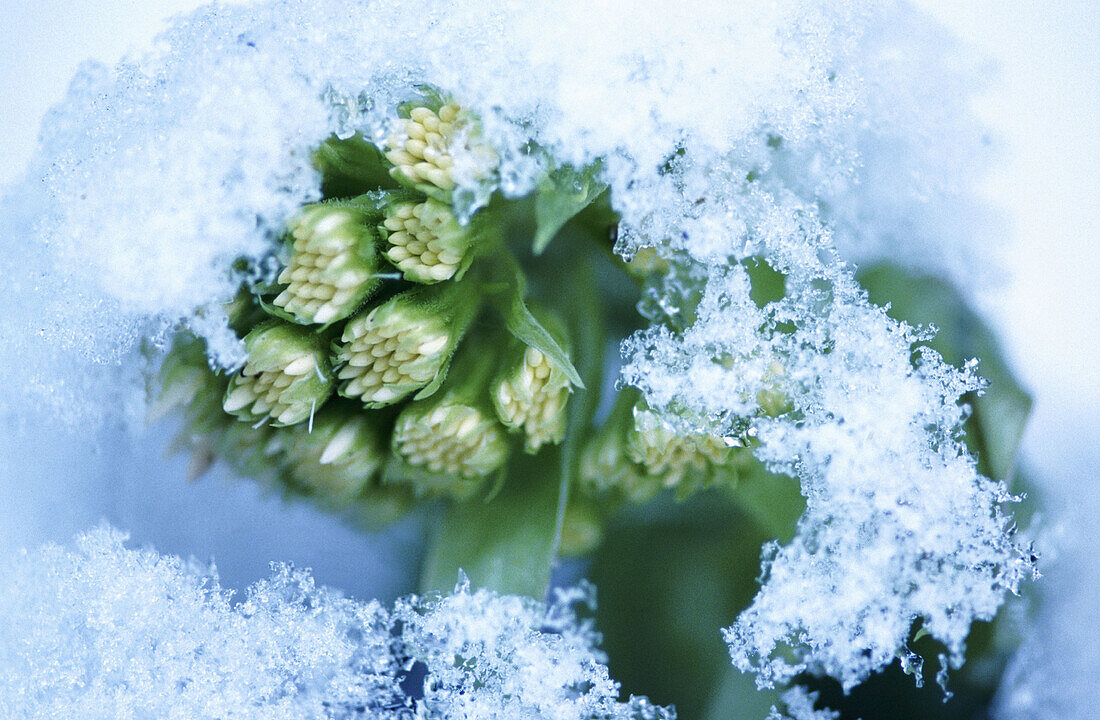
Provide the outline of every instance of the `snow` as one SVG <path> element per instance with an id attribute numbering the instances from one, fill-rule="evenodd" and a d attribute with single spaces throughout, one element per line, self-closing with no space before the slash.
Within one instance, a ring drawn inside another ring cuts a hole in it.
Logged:
<path id="1" fill-rule="evenodd" d="M 809 692 L 799 686 L 795 686 L 782 695 L 782 699 L 790 716 L 782 715 L 774 706 L 768 720 L 839 720 L 839 713 L 827 710 L 815 710 L 813 705 L 817 702 L 818 693 Z"/>
<path id="2" fill-rule="evenodd" d="M 237 598 L 220 586 L 215 568 L 125 546 L 126 536 L 107 526 L 77 537 L 71 549 L 53 545 L 0 561 L 5 583 L 0 592 L 0 709 L 5 717 L 131 720 L 159 718 L 315 720 L 319 718 L 495 718 L 645 720 L 673 719 L 675 715 L 638 698 L 618 702 L 618 685 L 609 679 L 591 624 L 577 620 L 573 607 L 587 597 L 583 590 L 564 592 L 550 604 L 461 587 L 448 597 L 401 598 L 391 612 L 374 601 L 359 602 L 316 584 L 308 572 L 273 563 L 272 574 Z M 418 662 L 423 666 L 424 690 L 419 694 L 406 677 Z"/>
<path id="3" fill-rule="evenodd" d="M 968 115 L 972 62 L 942 31 L 904 5 L 812 2 L 700 3 L 671 10 L 663 4 L 472 2 L 356 2 L 273 0 L 243 8 L 211 6 L 177 22 L 152 50 L 111 68 L 88 64 L 46 122 L 42 145 L 24 180 L 8 192 L 0 219 L 10 239 L 0 249 L 0 277 L 12 307 L 0 320 L 0 383 L 17 391 L 0 406 L 0 420 L 24 424 L 31 403 L 78 423 L 139 413 L 140 348 L 183 323 L 206 337 L 223 365 L 239 363 L 242 352 L 219 309 L 243 278 L 271 277 L 265 259 L 291 210 L 319 196 L 308 152 L 331 132 L 387 137 L 399 102 L 420 82 L 446 89 L 482 117 L 485 137 L 502 159 L 496 183 L 509 196 L 528 192 L 546 160 L 526 151 L 532 141 L 558 162 L 584 166 L 600 160 L 622 222 L 621 251 L 656 246 L 685 270 L 677 283 L 653 288 L 659 306 L 685 317 L 694 296 L 702 296 L 694 322 L 644 331 L 624 344 L 624 378 L 681 426 L 757 436 L 762 460 L 799 478 L 808 507 L 792 543 L 767 550 L 761 594 L 727 632 L 735 664 L 758 671 L 762 684 L 786 680 L 804 668 L 831 673 L 849 687 L 895 658 L 917 619 L 958 658 L 971 619 L 988 617 L 1028 573 L 1027 550 L 1006 534 L 1003 486 L 980 477 L 961 447 L 959 395 L 979 385 L 973 367 L 950 368 L 927 350 L 910 362 L 923 336 L 870 305 L 852 279 L 853 263 L 884 257 L 959 278 L 985 266 L 990 235 L 968 192 L 983 159 L 982 132 Z M 759 309 L 741 261 L 758 255 L 787 275 L 787 296 Z M 783 417 L 746 419 L 774 361 L 783 368 L 776 381 L 794 409 Z M 490 188 L 470 180 L 457 194 L 473 210 Z M 238 257 L 252 262 L 244 271 L 228 271 Z"/>
<path id="4" fill-rule="evenodd" d="M 239 603 L 219 587 L 215 571 L 146 550 L 125 550 L 123 535 L 105 527 L 77 538 L 73 551 L 52 545 L 5 562 L 5 584 L 0 600 L 6 622 L 0 641 L 0 705 L 6 717 L 167 718 L 308 718 L 336 716 L 325 712 L 329 705 L 379 704 L 397 695 L 386 614 L 377 603 L 358 604 L 316 587 L 308 575 L 285 566 L 276 568 L 272 578 L 254 585 Z"/>

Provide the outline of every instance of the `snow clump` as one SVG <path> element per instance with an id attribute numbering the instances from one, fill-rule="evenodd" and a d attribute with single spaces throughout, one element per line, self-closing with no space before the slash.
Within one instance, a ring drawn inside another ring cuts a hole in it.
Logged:
<path id="1" fill-rule="evenodd" d="M 124 534 L 103 526 L 77 538 L 72 550 L 53 545 L 0 562 L 5 582 L 0 594 L 0 712 L 4 717 L 37 718 L 78 717 L 88 720 L 168 719 L 273 720 L 453 718 L 563 720 L 674 720 L 675 714 L 639 698 L 618 702 L 618 684 L 609 679 L 597 633 L 573 613 L 580 591 L 565 593 L 549 604 L 459 586 L 451 596 L 401 599 L 391 612 L 375 602 L 358 602 L 315 584 L 309 573 L 275 563 L 271 577 L 252 586 L 239 601 L 219 586 L 215 569 L 146 550 L 127 549 Z"/>

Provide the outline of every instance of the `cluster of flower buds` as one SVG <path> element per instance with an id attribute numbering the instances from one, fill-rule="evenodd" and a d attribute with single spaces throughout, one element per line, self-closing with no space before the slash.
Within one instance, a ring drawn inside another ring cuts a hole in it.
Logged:
<path id="1" fill-rule="evenodd" d="M 413 497 L 428 495 L 466 496 L 503 468 L 516 444 L 533 451 L 564 438 L 566 405 L 573 388 L 569 378 L 565 323 L 546 310 L 539 315 L 554 331 L 539 329 L 536 337 L 553 337 L 553 347 L 533 347 L 511 334 L 491 298 L 494 293 L 511 297 L 524 281 L 501 283 L 497 269 L 477 270 L 479 257 L 509 252 L 502 236 L 504 221 L 486 207 L 461 221 L 451 203 L 451 192 L 464 179 L 490 183 L 497 156 L 480 139 L 476 118 L 450 101 L 431 94 L 402 108 L 391 139 L 379 149 L 359 137 L 328 142 L 316 155 L 323 175 L 333 166 L 335 179 L 323 187 L 356 187 L 356 196 L 335 195 L 303 208 L 288 221 L 277 280 L 235 300 L 231 322 L 243 340 L 248 359 L 232 374 L 210 368 L 195 341 L 180 344 L 171 352 L 162 372 L 161 406 L 186 405 L 188 422 L 184 440 L 194 449 L 196 475 L 216 456 L 226 456 L 236 470 L 278 480 L 287 491 L 315 496 L 332 505 L 350 505 L 371 498 L 373 505 L 402 510 Z"/>
<path id="2" fill-rule="evenodd" d="M 575 258 L 586 253 L 614 266 L 624 280 L 667 272 L 668 266 L 655 252 L 640 253 L 632 265 L 610 258 L 609 207 L 585 218 L 580 212 L 603 192 L 590 174 L 564 170 L 563 180 L 545 182 L 538 192 L 561 192 L 561 198 L 508 199 L 495 195 L 477 207 L 456 208 L 458 191 L 472 184 L 492 189 L 499 158 L 482 137 L 476 116 L 438 93 L 426 90 L 422 98 L 401 107 L 388 139 L 378 146 L 360 136 L 327 141 L 315 155 L 326 199 L 304 207 L 288 221 L 275 282 L 245 289 L 229 309 L 231 324 L 243 341 L 248 359 L 234 373 L 209 367 L 201 342 L 179 340 L 163 366 L 159 407 L 184 406 L 187 423 L 182 440 L 193 450 L 192 475 L 201 474 L 215 457 L 224 457 L 237 472 L 270 480 L 289 493 L 311 496 L 375 524 L 396 518 L 422 496 L 442 496 L 461 501 L 491 487 L 495 494 L 506 480 L 510 461 L 565 442 L 567 449 L 550 461 L 572 469 L 573 488 L 560 519 L 562 552 L 583 552 L 599 542 L 607 499 L 641 501 L 667 487 L 683 494 L 727 477 L 737 444 L 703 433 L 683 433 L 647 406 L 636 391 L 622 391 L 608 419 L 594 429 L 595 401 L 574 413 L 575 392 L 584 386 L 572 359 L 581 352 L 597 373 L 587 379 L 599 389 L 599 361 L 606 340 L 589 334 L 578 348 L 578 328 L 605 312 L 596 293 L 581 296 L 565 289 L 577 276 Z M 783 398 L 768 397 L 761 405 L 777 406 Z"/>
<path id="3" fill-rule="evenodd" d="M 367 528 L 378 528 L 396 519 L 412 507 L 415 498 L 409 488 L 382 484 L 382 471 L 386 457 L 383 435 L 385 425 L 373 423 L 351 404 L 334 398 L 309 421 L 286 427 L 246 424 L 221 409 L 233 379 L 209 365 L 203 341 L 180 333 L 162 367 L 159 379 L 160 390 L 151 408 L 154 418 L 182 408 L 185 423 L 176 441 L 177 448 L 189 450 L 188 478 L 196 479 L 207 471 L 215 458 L 220 458 L 238 475 L 254 478 L 285 493 L 309 497 L 345 514 Z"/>
<path id="4" fill-rule="evenodd" d="M 699 488 L 724 481 L 735 482 L 736 474 L 732 471 L 745 445 L 740 441 L 702 432 L 684 432 L 676 428 L 649 407 L 636 391 L 626 390 L 621 392 L 606 422 L 585 448 L 582 457 L 581 479 L 589 490 L 597 494 L 612 492 L 632 502 L 646 500 L 665 488 L 671 488 L 684 497 Z"/>

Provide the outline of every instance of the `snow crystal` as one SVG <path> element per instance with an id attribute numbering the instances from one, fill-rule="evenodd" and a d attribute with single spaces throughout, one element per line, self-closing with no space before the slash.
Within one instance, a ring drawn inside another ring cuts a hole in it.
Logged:
<path id="1" fill-rule="evenodd" d="M 707 412 L 711 417 L 764 389 L 758 358 L 779 358 L 784 372 L 772 379 L 793 409 L 781 418 L 756 420 L 749 432 L 761 441 L 756 454 L 775 470 L 799 477 L 808 504 L 791 544 L 766 548 L 762 588 L 752 604 L 725 633 L 736 666 L 757 671 L 761 684 L 781 683 L 806 670 L 831 674 L 849 688 L 891 661 L 906 643 L 914 620 L 923 619 L 924 628 L 948 646 L 954 664 L 960 664 L 970 621 L 991 618 L 1003 600 L 1031 572 L 1026 550 L 1011 538 L 999 506 L 1008 499 L 1002 485 L 979 476 L 959 437 L 965 410 L 955 403 L 962 394 L 980 387 L 971 367 L 953 369 L 920 343 L 928 339 L 871 305 L 831 248 L 825 228 L 814 229 L 807 219 L 802 241 L 795 246 L 785 232 L 763 238 L 766 257 L 786 275 L 786 297 L 767 306 L 749 357 L 743 362 L 724 347 L 730 382 L 700 380 L 678 355 L 678 369 L 654 379 L 647 364 L 628 367 L 627 376 L 659 387 L 654 394 Z M 713 344 L 729 316 L 755 312 L 745 282 L 726 281 L 724 268 L 707 288 L 721 288 L 726 313 L 700 311 L 699 320 L 686 332 L 683 352 L 643 336 L 647 354 L 689 352 L 692 363 Z M 779 331 L 777 325 L 794 318 L 793 330 Z"/>
<path id="2" fill-rule="evenodd" d="M 233 604 L 212 570 L 150 552 L 124 549 L 124 535 L 103 527 L 78 538 L 72 552 L 52 545 L 5 563 L 0 613 L 6 620 L 0 635 L 0 703 L 4 717 L 38 718 L 61 717 L 104 718 L 316 718 L 337 716 L 326 708 L 385 705 L 398 695 L 385 612 L 375 603 L 359 604 L 314 586 L 309 575 L 280 565 L 271 578 L 252 587 L 242 602 Z"/>
<path id="3" fill-rule="evenodd" d="M 781 696 L 789 716 L 781 714 L 774 706 L 767 720 L 839 720 L 840 713 L 828 710 L 815 710 L 814 705 L 818 697 L 818 693 L 809 692 L 800 686 L 795 686 Z"/>
<path id="4" fill-rule="evenodd" d="M 461 587 L 443 598 L 405 598 L 390 612 L 375 602 L 356 602 L 315 584 L 307 572 L 276 564 L 271 577 L 252 586 L 238 603 L 219 584 L 213 569 L 124 546 L 125 535 L 102 527 L 78 538 L 72 551 L 51 545 L 0 564 L 6 582 L 0 592 L 0 710 L 4 717 L 37 718 L 70 717 L 118 720 L 137 718 L 239 719 L 398 718 L 523 718 L 562 720 L 673 720 L 674 714 L 638 698 L 618 703 L 618 685 L 609 678 L 591 625 L 577 620 L 572 607 L 579 599 L 575 590 L 548 604 Z M 405 686 L 418 665 L 426 669 L 424 692 L 406 692 Z"/>
<path id="5" fill-rule="evenodd" d="M 917 619 L 958 658 L 970 620 L 989 616 L 1029 568 L 1005 529 L 1003 487 L 979 477 L 959 441 L 959 395 L 978 386 L 972 368 L 948 368 L 930 351 L 913 352 L 923 337 L 871 305 L 853 281 L 851 260 L 884 257 L 950 272 L 977 267 L 971 229 L 970 174 L 980 166 L 979 133 L 965 113 L 971 80 L 943 32 L 902 4 L 792 1 L 750 3 L 528 3 L 517 0 L 389 1 L 272 0 L 242 8 L 210 7 L 178 22 L 153 51 L 112 68 L 86 66 L 47 122 L 38 158 L 4 205 L 8 240 L 0 250 L 0 277 L 14 309 L 0 319 L 0 381 L 64 411 L 104 405 L 145 337 L 184 322 L 206 337 L 222 365 L 242 358 L 220 308 L 243 278 L 270 277 L 265 261 L 288 213 L 319 195 L 309 151 L 330 133 L 386 137 L 398 106 L 422 82 L 447 90 L 483 118 L 484 136 L 500 155 L 499 188 L 511 196 L 531 190 L 544 163 L 532 143 L 560 163 L 583 167 L 598 161 L 621 219 L 621 251 L 655 245 L 680 271 L 648 296 L 667 322 L 628 340 L 624 378 L 678 423 L 760 439 L 759 455 L 775 469 L 798 476 L 808 503 L 795 540 L 765 557 L 765 581 L 756 601 L 727 633 L 736 665 L 755 668 L 767 684 L 806 669 L 833 673 L 848 687 L 895 657 Z M 749 261 L 765 263 L 786 276 L 785 296 L 761 308 L 752 300 Z M 781 418 L 744 423 L 762 389 L 781 390 L 793 408 Z M 461 186 L 456 194 L 470 210 L 484 200 L 487 187 Z"/>
<path id="6" fill-rule="evenodd" d="M 398 602 L 394 614 L 402 623 L 406 652 L 426 665 L 423 703 L 429 715 L 444 718 L 590 718 L 643 717 L 658 720 L 673 716 L 637 697 L 621 704 L 617 702 L 618 686 L 608 675 L 603 654 L 593 650 L 600 639 L 588 620 L 578 621 L 572 606 L 579 601 L 594 610 L 591 594 L 583 591 L 559 591 L 554 603 L 547 605 L 517 596 L 500 596 L 481 590 L 472 594 L 464 583 L 450 596 L 433 600 L 413 598 Z"/>

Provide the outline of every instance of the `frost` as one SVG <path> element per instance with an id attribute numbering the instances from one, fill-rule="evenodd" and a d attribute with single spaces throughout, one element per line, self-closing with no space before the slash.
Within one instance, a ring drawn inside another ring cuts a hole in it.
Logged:
<path id="1" fill-rule="evenodd" d="M 759 457 L 800 479 L 808 507 L 792 543 L 767 550 L 761 594 L 727 633 L 736 665 L 757 669 L 763 682 L 784 681 L 803 669 L 835 674 L 848 688 L 901 652 L 916 619 L 947 646 L 957 664 L 970 620 L 989 616 L 1030 569 L 999 511 L 1005 489 L 977 474 L 959 439 L 961 393 L 979 386 L 973 368 L 953 369 L 919 346 L 924 336 L 870 305 L 854 281 L 852 262 L 883 257 L 957 276 L 985 266 L 987 227 L 969 195 L 973 172 L 981 166 L 981 130 L 968 119 L 969 61 L 940 30 L 903 4 L 885 3 L 781 2 L 661 4 L 566 2 L 272 0 L 242 8 L 211 6 L 177 22 L 153 51 L 112 68 L 86 66 L 47 122 L 36 161 L 4 202 L 0 276 L 12 310 L 0 317 L 0 382 L 23 398 L 0 408 L 0 416 L 17 416 L 28 398 L 66 416 L 124 401 L 139 342 L 183 322 L 207 338 L 223 366 L 242 360 L 221 308 L 243 278 L 267 279 L 273 242 L 290 211 L 320 194 L 308 153 L 330 133 L 382 139 L 394 126 L 396 106 L 423 82 L 445 89 L 482 118 L 484 137 L 500 155 L 499 189 L 515 197 L 532 189 L 544 169 L 536 144 L 559 164 L 585 167 L 598 162 L 621 219 L 620 251 L 656 246 L 677 272 L 647 295 L 647 311 L 665 322 L 628 340 L 624 378 L 679 424 L 760 439 Z M 761 261 L 787 276 L 785 296 L 762 307 L 752 300 L 750 264 Z M 781 390 L 793 409 L 779 418 L 748 421 L 761 390 Z M 470 172 L 456 195 L 470 210 L 487 197 Z"/>
<path id="2" fill-rule="evenodd" d="M 72 551 L 52 545 L 0 565 L 6 581 L 0 593 L 0 712 L 4 717 L 37 718 L 70 717 L 111 720 L 166 718 L 209 719 L 430 718 L 544 718 L 556 720 L 673 720 L 674 714 L 636 697 L 620 704 L 617 684 L 610 680 L 591 625 L 577 620 L 572 608 L 579 598 L 568 592 L 549 604 L 460 587 L 448 597 L 402 599 L 391 613 L 375 602 L 361 603 L 315 585 L 308 573 L 277 564 L 271 577 L 252 586 L 239 602 L 219 586 L 214 570 L 152 552 L 126 549 L 122 533 L 102 527 L 78 538 Z M 426 669 L 423 694 L 404 691 L 418 665 Z"/>

